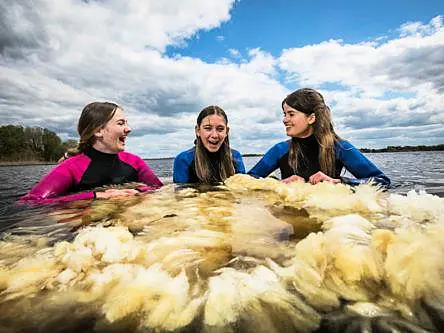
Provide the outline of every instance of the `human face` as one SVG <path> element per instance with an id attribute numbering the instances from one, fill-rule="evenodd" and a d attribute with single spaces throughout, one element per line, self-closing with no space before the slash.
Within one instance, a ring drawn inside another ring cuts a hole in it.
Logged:
<path id="1" fill-rule="evenodd" d="M 112 118 L 108 121 L 104 127 L 103 127 L 95 133 L 96 141 L 93 146 L 95 149 L 105 153 L 116 153 L 124 151 L 127 135 L 131 132 L 131 128 L 129 126 L 125 115 L 123 109 L 117 108 Z"/>
<path id="2" fill-rule="evenodd" d="M 283 112 L 284 116 L 283 121 L 286 131 L 286 134 L 291 137 L 302 138 L 308 137 L 313 134 L 313 127 L 311 126 L 315 121 L 315 113 L 308 115 L 293 108 L 284 103 L 283 108 Z"/>
<path id="3" fill-rule="evenodd" d="M 206 149 L 210 152 L 217 152 L 220 148 L 228 134 L 229 129 L 227 126 L 223 117 L 217 114 L 213 114 L 208 116 L 203 119 L 200 125 L 196 125 L 195 132 L 196 130 L 196 136 L 201 138 L 203 144 Z"/>

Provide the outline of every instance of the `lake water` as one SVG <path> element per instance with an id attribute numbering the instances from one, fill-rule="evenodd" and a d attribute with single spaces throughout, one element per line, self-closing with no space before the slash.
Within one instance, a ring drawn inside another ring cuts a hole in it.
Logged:
<path id="1" fill-rule="evenodd" d="M 382 169 L 392 180 L 393 187 L 392 191 L 399 193 L 405 193 L 412 189 L 424 189 L 429 193 L 444 197 L 444 152 L 403 152 L 401 153 L 382 153 L 366 154 L 366 156 Z M 0 209 L 3 209 L 15 201 L 21 196 L 27 193 L 41 178 L 46 173 L 54 166 L 50 165 L 25 165 L 23 166 L 0 166 Z M 172 182 L 172 177 L 173 159 L 155 159 L 146 161 L 163 182 L 167 184 Z M 243 159 L 248 171 L 261 157 L 248 157 Z"/>
<path id="2" fill-rule="evenodd" d="M 444 197 L 444 152 L 403 152 L 399 153 L 374 153 L 365 155 L 384 171 L 390 178 L 392 182 L 392 187 L 390 191 L 404 194 L 413 189 L 418 190 L 424 190 L 428 193 Z M 35 207 L 24 209 L 15 205 L 15 201 L 30 190 L 54 165 L 20 165 L 16 166 L 0 166 L 0 231 L 13 223 L 17 223 L 24 219 L 32 220 L 40 218 L 32 215 L 37 211 L 44 211 L 44 208 Z M 151 159 L 146 161 L 162 181 L 166 184 L 172 183 L 173 159 Z M 245 157 L 244 161 L 247 172 L 262 157 Z"/>
<path id="3" fill-rule="evenodd" d="M 13 203 L 39 181 L 53 165 L 15 166 L 0 166 L 0 331 L 11 332 L 240 332 L 276 333 L 287 332 L 441 332 L 444 315 L 444 291 L 442 284 L 444 245 L 444 152 L 366 154 L 392 179 L 393 187 L 389 192 L 378 191 L 375 187 L 364 185 L 354 190 L 342 185 L 294 183 L 288 186 L 272 179 L 257 180 L 243 175 L 236 175 L 223 186 L 190 188 L 170 185 L 152 193 L 125 199 L 81 201 L 61 206 L 30 206 Z M 146 161 L 166 185 L 172 182 L 172 159 Z M 250 169 L 260 157 L 245 158 L 246 169 Z M 419 193 L 404 194 L 413 189 L 427 191 Z"/>

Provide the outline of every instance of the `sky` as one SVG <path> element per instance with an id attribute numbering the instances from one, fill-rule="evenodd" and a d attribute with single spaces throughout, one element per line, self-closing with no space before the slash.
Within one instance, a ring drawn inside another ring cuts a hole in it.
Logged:
<path id="1" fill-rule="evenodd" d="M 127 141 L 127 150 L 145 158 L 172 157 L 193 146 L 195 122 L 199 111 L 209 105 L 218 105 L 226 111 L 229 121 L 231 146 L 243 153 L 264 153 L 274 144 L 287 139 L 282 121 L 281 101 L 292 91 L 305 87 L 320 90 L 331 109 L 335 128 L 340 136 L 360 148 L 382 148 L 388 146 L 444 144 L 444 0 L 383 0 L 365 1 L 226 0 L 1 0 L 0 5 L 0 126 L 9 124 L 45 127 L 55 132 L 63 139 L 77 139 L 76 126 L 82 108 L 91 101 L 111 101 L 123 107 L 133 130 Z"/>

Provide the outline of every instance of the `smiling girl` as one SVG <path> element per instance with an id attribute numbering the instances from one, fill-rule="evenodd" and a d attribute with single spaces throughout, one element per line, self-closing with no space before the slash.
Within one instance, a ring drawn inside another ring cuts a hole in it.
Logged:
<path id="1" fill-rule="evenodd" d="M 306 181 L 314 184 L 325 181 L 333 183 L 344 183 L 355 185 L 371 180 L 385 186 L 390 186 L 390 179 L 350 143 L 340 138 L 334 131 L 329 107 L 325 104 L 323 96 L 314 89 L 304 88 L 291 93 L 282 101 L 283 123 L 287 134 L 291 139 L 277 144 L 270 149 L 264 156 L 248 173 L 255 177 L 266 177 L 279 167 L 284 182 L 299 181 Z M 340 177 L 343 168 L 349 171 L 355 178 Z"/>
<path id="2" fill-rule="evenodd" d="M 174 183 L 198 183 L 213 184 L 221 182 L 236 173 L 246 173 L 241 154 L 237 151 L 230 148 L 228 134 L 229 130 L 228 125 L 228 120 L 224 110 L 217 106 L 208 106 L 199 113 L 195 130 L 196 137 L 195 142 L 195 147 L 181 153 L 176 157 L 174 162 L 173 179 Z"/>
<path id="3" fill-rule="evenodd" d="M 52 203 L 95 198 L 108 198 L 118 196 L 127 196 L 161 187 L 162 183 L 144 161 L 139 157 L 124 151 L 127 137 L 131 130 L 129 126 L 123 109 L 114 103 L 104 102 L 94 102 L 85 106 L 79 119 L 78 128 L 80 139 L 77 149 L 70 151 L 65 160 L 49 172 L 28 194 L 21 198 L 21 201 L 40 203 Z M 111 189 L 103 191 L 91 191 L 91 189 L 107 185 L 129 183 L 138 182 L 146 184 L 136 189 Z"/>

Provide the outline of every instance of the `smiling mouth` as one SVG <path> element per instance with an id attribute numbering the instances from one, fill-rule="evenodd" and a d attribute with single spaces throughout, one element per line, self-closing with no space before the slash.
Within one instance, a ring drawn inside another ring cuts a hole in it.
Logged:
<path id="1" fill-rule="evenodd" d="M 123 144 L 125 144 L 127 136 L 126 138 L 126 136 L 123 136 L 119 137 L 119 142 Z"/>

